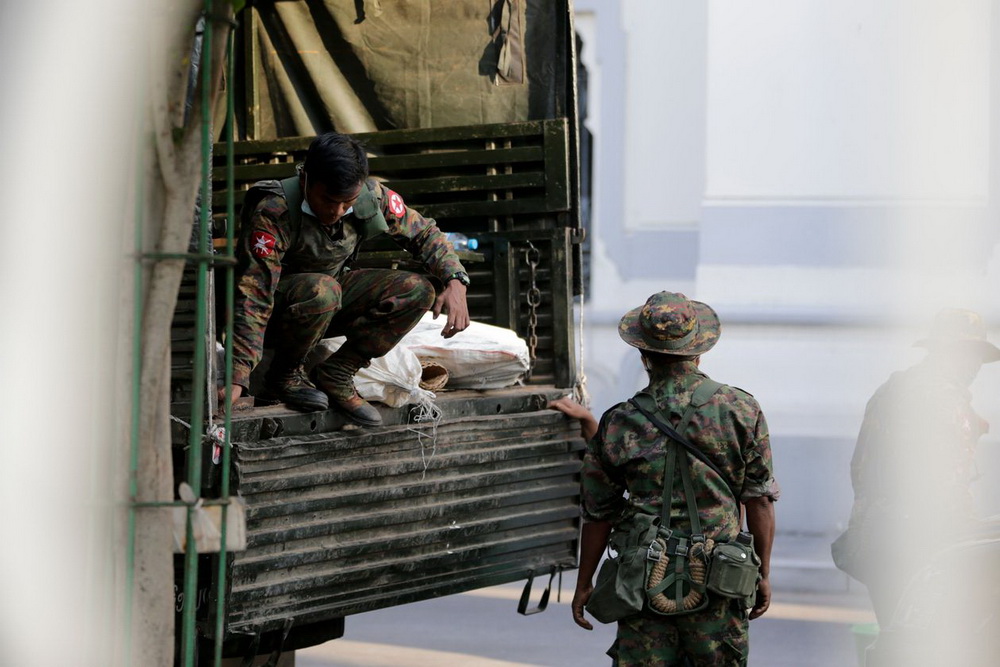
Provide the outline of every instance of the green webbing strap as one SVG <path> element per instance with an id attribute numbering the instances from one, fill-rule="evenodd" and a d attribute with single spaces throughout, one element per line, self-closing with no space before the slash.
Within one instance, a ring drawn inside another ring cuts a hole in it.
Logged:
<path id="1" fill-rule="evenodd" d="M 297 223 L 301 220 L 302 212 L 301 208 L 303 199 L 300 182 L 300 177 L 297 175 L 280 181 L 284 196 L 290 221 L 297 227 Z"/>
<path id="2" fill-rule="evenodd" d="M 664 479 L 661 509 L 661 517 L 660 526 L 666 529 L 670 529 L 671 513 L 671 501 L 673 488 L 674 474 L 674 470 L 676 466 L 676 453 L 677 445 L 672 441 L 668 440 L 667 445 L 667 453 L 664 468 Z"/>
<path id="3" fill-rule="evenodd" d="M 676 441 L 685 444 L 690 449 L 694 448 L 682 437 L 676 437 L 686 430 L 698 407 L 705 405 L 723 385 L 706 377 L 696 388 L 675 432 L 664 430 L 665 425 L 639 403 L 648 402 L 655 406 L 655 411 L 659 412 L 659 406 L 651 395 L 641 392 L 634 397 L 631 402 L 662 431 L 668 435 L 667 452 L 664 468 L 664 482 L 661 503 L 661 526 L 669 530 L 671 519 L 671 502 L 676 464 Z M 688 470 L 688 466 L 684 465 L 681 469 L 681 477 L 692 525 L 692 535 L 701 534 L 701 528 L 692 484 Z M 726 481 L 717 467 L 701 455 L 700 459 L 707 464 Z"/>
<path id="4" fill-rule="evenodd" d="M 678 539 L 678 549 L 674 556 L 674 565 L 675 575 L 674 579 L 682 581 L 689 578 L 685 576 L 685 560 L 688 559 L 688 550 L 690 547 L 688 541 L 684 538 Z M 674 588 L 674 599 L 677 609 L 683 609 L 684 585 L 676 585 Z"/>
<path id="5" fill-rule="evenodd" d="M 688 507 L 689 518 L 691 525 L 691 536 L 702 535 L 700 519 L 689 468 L 691 467 L 687 465 L 682 465 L 680 471 L 684 492 Z M 676 443 L 672 443 L 673 448 L 677 447 Z"/>
<path id="6" fill-rule="evenodd" d="M 374 193 L 365 182 L 354 205 L 354 215 L 347 218 L 363 241 L 388 231 L 388 226 L 380 209 Z M 299 222 L 302 217 L 301 207 L 304 196 L 301 190 L 300 176 L 294 176 L 280 181 L 281 186 L 287 205 L 290 221 L 294 224 Z"/>

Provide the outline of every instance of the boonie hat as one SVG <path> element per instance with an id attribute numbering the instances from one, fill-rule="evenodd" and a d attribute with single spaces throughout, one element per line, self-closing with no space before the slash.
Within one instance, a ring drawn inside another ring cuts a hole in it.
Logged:
<path id="1" fill-rule="evenodd" d="M 648 351 L 683 356 L 697 356 L 711 349 L 718 340 L 721 328 L 717 313 L 706 304 L 688 299 L 684 294 L 664 291 L 651 295 L 643 305 L 627 312 L 620 320 L 618 330 L 622 339 L 631 346 Z"/>
<path id="2" fill-rule="evenodd" d="M 946 308 L 937 313 L 932 324 L 929 336 L 916 342 L 914 345 L 930 349 L 960 346 L 978 350 L 984 363 L 994 362 L 1000 360 L 1000 348 L 988 341 L 986 335 L 986 326 L 980 314 L 972 310 L 952 308 Z"/>

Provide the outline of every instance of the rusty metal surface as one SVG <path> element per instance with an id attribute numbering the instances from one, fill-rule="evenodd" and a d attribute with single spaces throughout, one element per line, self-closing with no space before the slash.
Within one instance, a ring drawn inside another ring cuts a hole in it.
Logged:
<path id="1" fill-rule="evenodd" d="M 226 633 L 242 634 L 279 628 L 291 617 L 297 626 L 393 605 L 527 578 L 528 574 L 575 567 L 579 526 L 578 493 L 580 459 L 584 445 L 576 423 L 555 412 L 539 409 L 546 398 L 522 388 L 499 393 L 457 392 L 440 400 L 446 416 L 437 426 L 406 424 L 404 409 L 384 428 L 332 431 L 324 413 L 305 416 L 260 409 L 234 428 L 236 487 L 248 504 L 248 550 L 233 556 Z"/>

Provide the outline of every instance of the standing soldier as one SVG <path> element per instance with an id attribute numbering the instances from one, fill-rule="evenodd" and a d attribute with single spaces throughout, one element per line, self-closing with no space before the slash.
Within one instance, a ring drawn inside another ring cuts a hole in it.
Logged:
<path id="1" fill-rule="evenodd" d="M 775 526 L 773 504 L 780 493 L 773 476 L 768 432 L 763 413 L 755 399 L 743 390 L 714 382 L 698 369 L 700 355 L 715 346 L 720 332 L 719 320 L 711 307 L 676 293 L 660 292 L 621 318 L 618 332 L 626 343 L 639 349 L 651 383 L 632 400 L 609 409 L 598 424 L 583 408 L 564 400 L 551 405 L 582 421 L 584 434 L 590 438 L 584 463 L 581 493 L 584 519 L 578 582 L 572 605 L 575 623 L 586 629 L 593 629 L 583 612 L 593 590 L 593 576 L 613 530 L 625 532 L 639 515 L 666 516 L 676 535 L 691 536 L 693 525 L 699 524 L 705 540 L 718 543 L 735 541 L 740 530 L 739 508 L 742 503 L 761 565 L 755 600 L 750 610 L 743 601 L 707 592 L 707 606 L 681 615 L 661 615 L 651 610 L 648 599 L 641 611 L 618 621 L 617 640 L 608 653 L 619 667 L 646 665 L 745 665 L 748 652 L 748 620 L 764 615 L 770 604 L 769 561 Z M 650 416 L 674 428 L 705 458 L 694 456 L 650 420 Z M 666 474 L 669 447 L 677 449 L 671 475 Z M 664 496 L 669 495 L 669 511 L 661 513 Z"/>
<path id="2" fill-rule="evenodd" d="M 915 344 L 929 349 L 925 359 L 909 369 L 894 373 L 869 399 L 851 463 L 854 502 L 847 532 L 833 544 L 836 565 L 867 585 L 880 628 L 887 628 L 911 578 L 940 551 L 969 536 L 976 526 L 971 486 L 978 475 L 975 456 L 977 442 L 988 429 L 988 423 L 973 410 L 969 388 L 984 363 L 1000 361 L 1000 349 L 987 340 L 985 323 L 979 314 L 965 309 L 944 309 L 936 315 L 929 337 Z"/>
<path id="3" fill-rule="evenodd" d="M 248 390 L 250 372 L 261 360 L 265 334 L 276 354 L 265 379 L 267 393 L 302 411 L 325 410 L 332 403 L 355 422 L 369 427 L 382 423 L 378 411 L 357 395 L 352 379 L 358 370 L 393 348 L 428 309 L 448 315 L 442 335 L 449 338 L 470 325 L 465 293 L 470 279 L 447 239 L 433 221 L 408 208 L 398 194 L 369 177 L 365 149 L 350 136 L 332 132 L 315 137 L 297 176 L 280 181 L 261 181 L 248 190 L 242 211 L 240 240 L 236 250 L 238 279 L 234 321 L 234 370 L 232 400 Z M 434 286 L 425 277 L 406 271 L 350 268 L 363 241 L 385 232 L 428 267 L 446 287 L 436 298 Z M 314 369 L 312 380 L 307 376 L 303 363 L 322 337 L 346 335 L 346 344 Z"/>

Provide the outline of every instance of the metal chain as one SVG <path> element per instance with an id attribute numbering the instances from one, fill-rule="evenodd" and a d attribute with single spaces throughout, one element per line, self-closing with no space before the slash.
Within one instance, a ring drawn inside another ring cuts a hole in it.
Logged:
<path id="1" fill-rule="evenodd" d="M 526 295 L 527 303 L 529 307 L 528 328 L 528 343 L 530 364 L 526 379 L 530 379 L 531 374 L 534 369 L 538 339 L 537 331 L 538 319 L 538 308 L 541 304 L 542 294 L 537 284 L 537 268 L 541 259 L 541 252 L 528 240 L 528 246 L 525 250 L 525 257 L 529 270 L 529 288 Z"/>

